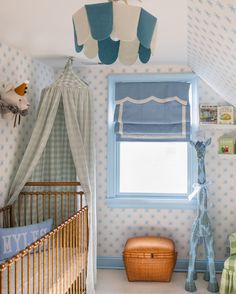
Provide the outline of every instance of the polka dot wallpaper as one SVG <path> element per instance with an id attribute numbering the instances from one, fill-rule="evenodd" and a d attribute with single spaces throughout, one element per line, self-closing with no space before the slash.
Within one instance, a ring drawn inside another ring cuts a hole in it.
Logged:
<path id="1" fill-rule="evenodd" d="M 37 108 L 41 90 L 46 86 L 52 82 L 54 75 L 54 71 L 49 67 L 27 56 L 20 51 L 14 48 L 12 48 L 0 42 L 0 87 L 3 88 L 3 85 L 12 84 L 15 86 L 21 84 L 25 79 L 30 81 L 28 92 L 28 99 L 31 105 L 29 109 L 29 114 L 22 119 L 20 126 L 13 128 L 13 122 L 11 121 L 3 120 L 0 114 L 0 207 L 3 206 L 6 199 L 10 183 L 21 160 L 30 137 L 36 118 Z"/>
<path id="2" fill-rule="evenodd" d="M 234 103 L 236 91 L 236 54 L 236 0 L 189 0 L 188 2 L 187 14 L 188 20 L 187 33 L 187 43 L 188 61 L 192 69 L 205 80 L 224 97 L 230 102 Z"/>
<path id="3" fill-rule="evenodd" d="M 95 108 L 95 118 L 97 157 L 97 188 L 98 222 L 98 256 L 121 256 L 124 245 L 126 241 L 129 237 L 143 235 L 163 235 L 174 239 L 176 243 L 179 258 L 186 258 L 188 255 L 188 246 L 192 223 L 195 217 L 195 213 L 193 210 L 143 209 L 112 209 L 108 208 L 105 201 L 106 196 L 107 176 L 106 178 L 107 166 L 107 105 L 108 87 L 107 78 L 109 74 L 118 73 L 141 73 L 188 72 L 192 70 L 186 66 L 171 66 L 166 65 L 158 66 L 143 66 L 122 67 L 90 66 L 92 67 L 82 68 L 78 71 L 78 75 L 89 84 L 94 98 Z M 217 137 L 222 134 L 214 131 L 212 132 L 207 132 L 206 135 L 212 137 L 212 143 L 208 151 L 206 159 L 207 165 L 207 175 L 212 184 L 209 188 L 209 209 L 214 231 L 216 256 L 217 259 L 224 259 L 226 251 L 225 242 L 228 234 L 232 232 L 236 232 L 236 187 L 234 183 L 236 182 L 236 159 L 226 160 L 217 155 Z M 199 82 L 199 90 L 200 102 L 221 103 L 226 103 L 206 84 L 201 79 Z M 198 256 L 203 257 L 201 249 Z"/>
<path id="4" fill-rule="evenodd" d="M 143 235 L 162 235 L 175 239 L 179 258 L 186 258 L 188 254 L 188 246 L 192 223 L 196 214 L 193 210 L 145 209 L 111 209 L 105 204 L 107 180 L 106 176 L 107 168 L 107 101 L 108 89 L 107 78 L 109 74 L 118 73 L 145 73 L 190 72 L 190 67 L 178 65 L 147 66 L 142 65 L 127 67 L 90 66 L 81 68 L 77 71 L 79 76 L 89 84 L 93 95 L 95 106 L 94 115 L 95 119 L 97 156 L 97 182 L 98 238 L 98 256 L 121 256 L 125 242 L 129 237 Z M 11 122 L 0 119 L 0 207 L 6 198 L 10 182 L 20 162 L 29 139 L 35 121 L 40 90 L 51 83 L 54 77 L 53 70 L 23 54 L 19 51 L 0 43 L 0 85 L 8 83 L 18 84 L 26 79 L 30 79 L 30 84 L 28 96 L 31 104 L 30 113 L 19 127 L 13 129 Z M 217 139 L 222 133 L 214 131 L 207 131 L 206 136 L 212 136 L 212 143 L 208 151 L 206 159 L 207 165 L 207 175 L 212 184 L 209 188 L 209 209 L 214 231 L 216 258 L 223 259 L 226 253 L 225 242 L 228 234 L 236 231 L 236 202 L 235 198 L 236 190 L 235 184 L 236 180 L 236 160 L 232 159 L 227 160 L 217 155 Z M 200 79 L 199 84 L 200 102 L 220 103 L 224 104 L 222 98 L 218 95 L 204 82 Z M 198 256 L 203 257 L 201 249 Z"/>

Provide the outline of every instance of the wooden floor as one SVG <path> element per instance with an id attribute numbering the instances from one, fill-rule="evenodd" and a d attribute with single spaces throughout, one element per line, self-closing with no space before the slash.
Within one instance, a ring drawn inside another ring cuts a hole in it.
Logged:
<path id="1" fill-rule="evenodd" d="M 124 270 L 98 270 L 98 281 L 96 289 L 96 294 L 163 294 L 167 293 L 180 294 L 184 294 L 189 293 L 184 290 L 184 288 L 186 273 L 174 273 L 172 279 L 171 283 L 143 282 L 128 282 Z M 198 279 L 196 283 L 198 290 L 193 293 L 200 294 L 208 294 L 211 293 L 207 291 L 207 283 L 203 279 L 203 275 L 198 273 Z M 218 280 L 220 280 L 220 275 L 217 276 Z"/>

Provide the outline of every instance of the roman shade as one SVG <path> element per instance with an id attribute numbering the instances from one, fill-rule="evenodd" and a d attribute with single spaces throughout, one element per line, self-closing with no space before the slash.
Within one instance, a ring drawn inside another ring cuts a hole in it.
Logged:
<path id="1" fill-rule="evenodd" d="M 115 103 L 114 126 L 117 141 L 189 141 L 190 137 L 190 115 L 189 92 L 190 83 L 185 82 L 133 82 L 129 83 L 117 83 L 115 90 Z"/>

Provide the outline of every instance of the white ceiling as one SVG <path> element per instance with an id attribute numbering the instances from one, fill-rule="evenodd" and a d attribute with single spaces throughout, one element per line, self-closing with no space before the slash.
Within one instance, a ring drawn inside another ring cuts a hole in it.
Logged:
<path id="1" fill-rule="evenodd" d="M 33 56 L 41 58 L 49 64 L 56 67 L 61 66 L 64 61 L 61 57 L 68 56 L 75 56 L 79 57 L 77 63 L 87 59 L 81 54 L 75 53 L 74 48 L 72 21 L 72 14 L 85 4 L 94 3 L 103 1 L 59 0 L 23 0 L 19 1 L 11 0 L 0 0 L 0 41 L 12 46 L 16 47 Z M 158 25 L 157 48 L 151 61 L 153 63 L 170 63 L 187 64 L 187 0 L 180 0 L 176 1 L 170 0 L 143 0 L 141 2 L 134 0 L 129 0 L 129 3 L 135 5 L 142 5 L 146 10 L 158 17 Z"/>

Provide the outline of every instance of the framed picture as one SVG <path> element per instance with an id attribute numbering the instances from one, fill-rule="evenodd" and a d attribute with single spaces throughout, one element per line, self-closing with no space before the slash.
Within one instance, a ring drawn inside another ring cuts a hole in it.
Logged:
<path id="1" fill-rule="evenodd" d="M 226 125 L 230 125 L 234 124 L 234 107 L 232 106 L 218 106 L 218 110 L 217 123 L 220 124 Z"/>
<path id="2" fill-rule="evenodd" d="M 235 154 L 235 138 L 233 137 L 224 137 L 224 136 L 219 138 L 219 153 L 222 154 Z"/>
<path id="3" fill-rule="evenodd" d="M 203 124 L 217 124 L 217 105 L 205 104 L 200 104 L 199 115 L 200 119 L 200 123 Z"/>

